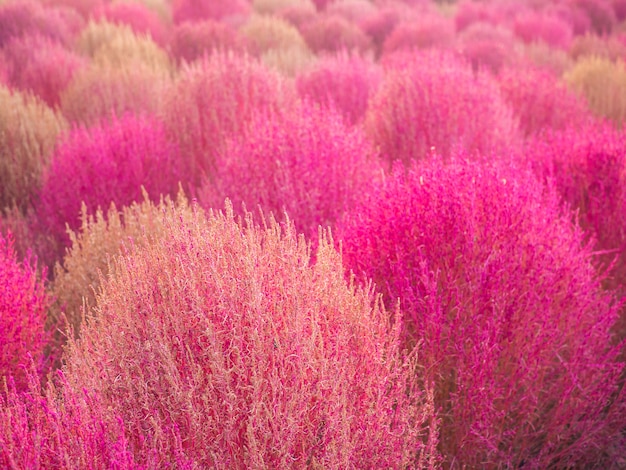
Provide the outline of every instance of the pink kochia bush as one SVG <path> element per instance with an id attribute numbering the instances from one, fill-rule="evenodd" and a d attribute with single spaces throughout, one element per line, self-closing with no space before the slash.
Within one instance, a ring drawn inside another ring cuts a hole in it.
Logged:
<path id="1" fill-rule="evenodd" d="M 400 350 L 398 321 L 392 328 L 390 319 L 370 292 L 345 281 L 340 256 L 327 238 L 322 236 L 313 266 L 308 245 L 290 223 L 283 229 L 270 218 L 262 227 L 238 221 L 228 206 L 226 212 L 206 215 L 197 207 L 176 208 L 167 203 L 161 212 L 169 234 L 158 242 L 133 250 L 115 259 L 114 274 L 102 285 L 97 304 L 77 340 L 68 343 L 64 372 L 69 390 L 85 391 L 99 400 L 103 408 L 120 412 L 126 439 L 137 463 L 158 469 L 176 462 L 178 468 L 414 468 L 435 466 L 437 426 L 430 394 L 410 379 L 410 372 L 417 368 L 417 356 L 403 357 Z"/>
<path id="2" fill-rule="evenodd" d="M 364 58 L 357 54 L 343 51 L 336 55 L 323 57 L 318 60 L 313 67 L 298 77 L 296 82 L 299 95 L 303 98 L 314 101 L 324 106 L 334 106 L 344 117 L 349 124 L 357 124 L 362 120 L 366 112 L 370 98 L 378 88 L 382 80 L 382 69 L 372 61 Z"/>
<path id="3" fill-rule="evenodd" d="M 400 160 L 405 163 L 426 158 L 433 152 L 446 157 L 461 149 L 486 155 L 503 151 L 517 143 L 519 131 L 511 111 L 502 99 L 496 82 L 485 73 L 479 72 L 475 74 L 469 64 L 449 54 L 436 52 L 413 54 L 398 54 L 389 58 L 385 77 L 378 91 L 371 100 L 365 122 L 366 130 L 385 158 L 391 161 Z"/>
<path id="4" fill-rule="evenodd" d="M 47 309 L 50 303 L 42 281 L 38 279 L 34 263 L 28 258 L 22 262 L 18 261 L 13 245 L 13 237 L 9 234 L 6 238 L 0 233 L 0 396 L 4 390 L 3 380 L 12 378 L 18 390 L 26 389 L 27 381 L 26 370 L 33 364 L 39 374 L 44 371 L 44 349 L 50 337 L 45 327 Z"/>
<path id="5" fill-rule="evenodd" d="M 180 146 L 182 157 L 194 176 L 193 183 L 199 183 L 201 176 L 206 175 L 210 176 L 215 170 L 215 159 L 228 137 L 236 138 L 245 130 L 252 115 L 256 110 L 277 111 L 285 107 L 295 99 L 295 90 L 286 83 L 279 75 L 248 56 L 240 56 L 230 53 L 216 53 L 207 58 L 184 67 L 179 77 L 167 94 L 164 115 L 168 133 Z"/>
<path id="6" fill-rule="evenodd" d="M 596 262 L 605 269 L 613 264 L 606 283 L 609 287 L 617 288 L 626 294 L 626 219 L 624 215 L 626 208 L 626 137 L 608 124 L 590 124 L 581 128 L 569 128 L 558 131 L 545 132 L 529 142 L 524 155 L 540 177 L 553 180 L 564 202 L 577 212 L 578 223 L 597 241 L 597 250 L 601 252 L 596 258 Z M 626 328 L 621 335 L 626 339 Z"/>
<path id="7" fill-rule="evenodd" d="M 567 127 L 580 128 L 591 119 L 591 114 L 586 104 L 581 97 L 569 90 L 567 86 L 551 73 L 531 67 L 505 67 L 498 76 L 501 91 L 505 102 L 510 105 L 519 121 L 520 129 L 526 137 L 547 129 L 561 130 Z"/>
<path id="8" fill-rule="evenodd" d="M 110 23 L 130 26 L 137 35 L 149 35 L 153 41 L 160 45 L 165 43 L 167 36 L 167 31 L 165 26 L 157 13 L 150 10 L 147 6 L 137 2 L 115 2 L 106 5 L 99 9 L 95 13 L 95 17 L 99 19 L 103 19 Z"/>
<path id="9" fill-rule="evenodd" d="M 227 196 L 238 210 L 243 202 L 248 210 L 255 211 L 258 205 L 265 213 L 272 212 L 278 220 L 284 221 L 284 211 L 293 220 L 298 230 L 316 240 L 319 226 L 334 225 L 342 215 L 356 204 L 365 188 L 380 176 L 378 157 L 360 129 L 347 127 L 337 112 L 305 102 L 290 113 L 269 115 L 260 112 L 255 116 L 246 135 L 229 140 L 219 161 L 214 181 L 206 181 L 200 198 L 205 206 L 220 206 Z"/>
<path id="10" fill-rule="evenodd" d="M 623 414 L 609 413 L 624 365 L 616 360 L 618 350 L 612 348 L 610 330 L 617 316 L 613 297 L 602 290 L 581 230 L 562 214 L 557 196 L 527 171 L 500 164 L 471 163 L 455 160 L 446 165 L 437 160 L 406 168 L 399 166 L 391 177 L 364 197 L 363 204 L 352 212 L 343 231 L 344 261 L 356 274 L 375 281 L 389 306 L 399 300 L 406 324 L 405 337 L 408 344 L 418 343 L 420 363 L 427 379 L 435 382 L 435 400 L 441 419 L 440 449 L 448 466 L 464 468 L 588 468 L 599 463 L 602 449 L 613 430 L 624 426 Z"/>
<path id="11" fill-rule="evenodd" d="M 120 207 L 142 199 L 142 186 L 152 200 L 158 199 L 160 195 L 176 193 L 180 183 L 187 180 L 177 146 L 167 138 L 163 122 L 153 117 L 137 117 L 128 115 L 111 123 L 89 128 L 76 128 L 60 141 L 55 151 L 49 168 L 44 177 L 37 209 L 43 228 L 64 247 L 70 242 L 65 230 L 66 224 L 74 231 L 80 226 L 81 203 L 85 204 L 89 213 L 93 213 L 99 207 L 108 208 L 112 201 Z"/>

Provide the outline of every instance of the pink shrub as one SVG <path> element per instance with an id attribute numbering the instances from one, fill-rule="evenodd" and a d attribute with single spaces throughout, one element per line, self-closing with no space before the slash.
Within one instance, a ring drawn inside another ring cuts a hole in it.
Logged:
<path id="1" fill-rule="evenodd" d="M 527 11 L 517 16 L 514 21 L 513 29 L 516 35 L 526 43 L 538 41 L 542 41 L 553 47 L 558 48 L 566 49 L 570 46 L 573 36 L 572 27 L 564 20 L 554 15 L 549 15 L 543 12 L 531 11 Z"/>
<path id="2" fill-rule="evenodd" d="M 460 148 L 484 156 L 507 150 L 518 143 L 519 131 L 511 111 L 501 98 L 497 83 L 484 73 L 474 73 L 469 65 L 451 55 L 435 52 L 427 54 L 403 54 L 394 58 L 378 91 L 371 100 L 365 123 L 368 134 L 385 158 L 391 161 L 398 159 L 407 164 L 413 159 L 418 160 L 423 159 L 434 153 L 447 157 Z"/>
<path id="3" fill-rule="evenodd" d="M 321 57 L 314 66 L 306 72 L 297 77 L 297 88 L 300 96 L 314 101 L 324 106 L 333 106 L 341 113 L 346 121 L 351 124 L 358 124 L 365 115 L 370 97 L 376 92 L 382 80 L 382 70 L 373 62 L 363 58 L 356 54 L 350 54 L 344 51 L 334 56 Z"/>
<path id="4" fill-rule="evenodd" d="M 203 175 L 211 175 L 214 170 L 216 155 L 220 152 L 227 137 L 232 135 L 237 136 L 244 131 L 253 113 L 257 110 L 278 111 L 294 100 L 295 91 L 289 88 L 282 78 L 250 57 L 219 53 L 184 68 L 173 87 L 167 94 L 164 117 L 169 135 L 179 144 L 185 164 L 189 166 L 194 177 L 194 183 L 198 183 Z"/>
<path id="5" fill-rule="evenodd" d="M 80 226 L 81 203 L 85 204 L 89 213 L 93 213 L 98 207 L 108 208 L 112 201 L 120 207 L 142 199 L 142 186 L 152 200 L 157 199 L 163 194 L 175 193 L 181 180 L 184 185 L 188 179 L 177 148 L 166 136 L 164 125 L 156 118 L 128 116 L 89 129 L 76 128 L 58 144 L 48 170 L 44 176 L 38 208 L 38 213 L 47 232 L 64 246 L 68 246 L 69 238 L 65 232 L 66 223 L 74 231 Z"/>
<path id="6" fill-rule="evenodd" d="M 266 213 L 272 212 L 278 220 L 283 221 L 286 213 L 300 232 L 313 239 L 317 238 L 318 226 L 334 226 L 336 221 L 358 201 L 364 189 L 380 176 L 378 161 L 373 150 L 359 129 L 346 127 L 340 115 L 330 109 L 322 109 L 305 101 L 298 109 L 284 115 L 267 116 L 264 112 L 255 116 L 246 134 L 229 141 L 219 162 L 214 180 L 207 182 L 200 199 L 207 207 L 220 207 L 227 196 L 239 210 L 244 202 L 246 208 L 253 210 L 259 206 Z"/>
<path id="7" fill-rule="evenodd" d="M 170 46 L 170 54 L 179 61 L 191 62 L 216 51 L 224 51 L 231 50 L 238 53 L 244 52 L 247 48 L 246 40 L 233 28 L 229 25 L 212 20 L 194 22 L 186 22 L 176 25 L 172 35 Z"/>
<path id="8" fill-rule="evenodd" d="M 103 19 L 110 23 L 126 25 L 130 26 L 137 35 L 149 35 L 157 44 L 162 45 L 166 44 L 167 34 L 167 30 L 161 19 L 157 13 L 151 10 L 146 6 L 140 3 L 132 2 L 114 2 L 106 5 L 96 11 L 94 16 L 98 19 Z"/>
<path id="9" fill-rule="evenodd" d="M 335 0 L 326 7 L 326 13 L 333 15 L 338 15 L 353 23 L 358 24 L 360 21 L 378 11 L 378 7 L 369 0 Z"/>
<path id="10" fill-rule="evenodd" d="M 581 129 L 577 128 L 570 128 L 559 131 L 547 132 L 530 142 L 525 152 L 525 156 L 541 177 L 553 180 L 564 202 L 577 212 L 577 219 L 580 224 L 597 242 L 598 253 L 595 262 L 605 269 L 615 263 L 605 284 L 626 293 L 626 221 L 623 216 L 626 206 L 626 137 L 606 124 L 591 124 Z M 626 328 L 622 333 L 622 337 L 626 339 Z"/>
<path id="11" fill-rule="evenodd" d="M 386 39 L 403 17 L 402 13 L 398 8 L 388 7 L 382 7 L 377 11 L 357 22 L 359 26 L 372 40 L 373 45 L 378 52 L 382 51 L 383 45 Z"/>
<path id="12" fill-rule="evenodd" d="M 397 324 L 394 329 L 369 292 L 345 282 L 340 256 L 323 237 L 313 266 L 309 263 L 310 249 L 290 225 L 284 230 L 270 218 L 263 227 L 237 221 L 231 210 L 206 216 L 197 206 L 181 210 L 169 204 L 162 211 L 168 234 L 160 241 L 115 259 L 114 275 L 103 284 L 92 321 L 83 327 L 81 338 L 68 344 L 65 373 L 70 390 L 84 390 L 101 399 L 102 407 L 121 413 L 127 441 L 137 463 L 150 468 L 168 466 L 180 458 L 187 468 L 241 469 L 250 468 L 393 468 L 433 467 L 436 463 L 436 421 L 433 416 L 432 397 L 408 377 L 417 367 L 417 357 L 401 357 Z M 154 448 L 158 460 L 150 462 Z"/>
<path id="13" fill-rule="evenodd" d="M 464 0 L 459 2 L 456 9 L 454 18 L 457 31 L 462 31 L 474 23 L 479 22 L 485 22 L 494 24 L 498 23 L 495 17 L 495 13 L 490 3 L 486 2 L 478 2 L 471 0 Z"/>
<path id="14" fill-rule="evenodd" d="M 359 27 L 338 15 L 319 15 L 314 19 L 301 27 L 301 32 L 310 49 L 316 53 L 325 52 L 336 52 L 343 49 L 352 50 L 363 52 L 369 49 L 372 45 L 370 39 Z"/>
<path id="15" fill-rule="evenodd" d="M 589 19 L 593 31 L 599 34 L 610 34 L 613 30 L 617 23 L 617 20 L 611 4 L 609 0 L 571 0 L 573 4 L 585 13 Z"/>
<path id="16" fill-rule="evenodd" d="M 10 39 L 24 35 L 39 35 L 63 42 L 69 42 L 71 35 L 70 29 L 60 11 L 50 8 L 45 8 L 37 2 L 29 0 L 13 0 L 4 4 L 0 4 L 0 48 L 4 46 Z"/>
<path id="17" fill-rule="evenodd" d="M 300 29 L 303 25 L 308 23 L 316 17 L 317 13 L 314 7 L 313 7 L 307 2 L 293 5 L 280 10 L 276 15 L 277 16 L 283 19 Z"/>
<path id="18" fill-rule="evenodd" d="M 513 110 L 519 121 L 521 131 L 526 137 L 547 129 L 561 130 L 567 127 L 580 128 L 591 119 L 590 111 L 582 98 L 568 89 L 569 88 L 551 73 L 528 67 L 510 67 L 503 70 L 498 77 L 503 98 Z"/>
<path id="19" fill-rule="evenodd" d="M 626 18 L 626 0 L 612 0 L 611 3 L 614 12 L 617 20 L 619 22 L 623 22 Z"/>
<path id="20" fill-rule="evenodd" d="M 172 0 L 172 10 L 174 23 L 178 24 L 187 21 L 213 20 L 220 21 L 239 21 L 248 15 L 250 11 L 250 3 L 246 0 Z"/>
<path id="21" fill-rule="evenodd" d="M 457 161 L 447 165 L 431 162 L 395 171 L 382 186 L 374 188 L 347 220 L 342 243 L 345 262 L 356 274 L 375 281 L 389 306 L 399 301 L 406 322 L 405 337 L 409 344 L 418 343 L 421 369 L 435 384 L 435 402 L 442 416 L 440 447 L 446 466 L 464 468 L 586 468 L 597 465 L 604 446 L 624 425 L 623 416 L 608 420 L 606 410 L 612 408 L 624 364 L 616 360 L 617 348 L 612 348 L 610 330 L 617 316 L 613 297 L 602 290 L 581 230 L 562 214 L 557 196 L 526 171 L 504 165 L 489 165 Z"/>
<path id="22" fill-rule="evenodd" d="M 419 49 L 436 48 L 447 49 L 453 47 L 455 32 L 454 25 L 450 20 L 439 15 L 421 15 L 417 18 L 409 22 L 402 22 L 395 27 L 385 40 L 383 46 L 383 53 L 386 54 L 392 53 L 400 50 L 417 48 Z"/>
<path id="23" fill-rule="evenodd" d="M 28 393 L 22 393 L 10 388 L 4 395 L 0 394 L 0 467 L 9 469 L 43 469 L 50 468 L 68 470 L 76 468 L 134 470 L 140 467 L 134 461 L 124 434 L 124 425 L 114 410 L 105 408 L 98 396 L 85 389 L 78 391 L 62 386 L 58 388 L 49 387 L 43 394 L 35 376 L 30 372 Z M 156 461 L 151 461 L 152 467 L 158 466 Z M 185 468 L 179 461 L 177 468 Z M 64 384 L 63 375 L 58 382 Z"/>
<path id="24" fill-rule="evenodd" d="M 11 40 L 3 49 L 5 57 L 10 64 L 10 72 L 9 82 L 13 87 L 23 91 L 29 91 L 41 98 L 49 107 L 56 107 L 60 105 L 60 96 L 62 92 L 68 85 L 76 72 L 85 65 L 85 60 L 76 54 L 68 50 L 60 44 L 47 38 L 36 36 L 22 36 Z"/>
<path id="25" fill-rule="evenodd" d="M 501 68 L 512 63 L 516 63 L 519 59 L 517 49 L 518 44 L 510 30 L 484 22 L 476 22 L 464 29 L 457 37 L 457 49 L 460 53 L 472 66 L 474 70 L 485 69 L 495 74 L 499 72 Z"/>
<path id="26" fill-rule="evenodd" d="M 41 374 L 44 370 L 44 351 L 49 335 L 45 328 L 46 314 L 49 302 L 43 283 L 38 279 L 35 264 L 28 257 L 23 262 L 19 262 L 15 253 L 11 233 L 5 239 L 0 232 L 0 284 L 2 291 L 0 298 L 0 382 L 13 376 L 18 391 L 26 388 L 26 370 L 31 359 L 37 372 Z M 4 390 L 0 387 L 0 397 Z"/>

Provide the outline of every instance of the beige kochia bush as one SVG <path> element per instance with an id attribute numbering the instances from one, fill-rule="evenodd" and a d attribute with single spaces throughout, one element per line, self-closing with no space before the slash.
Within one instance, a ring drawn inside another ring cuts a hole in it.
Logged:
<path id="1" fill-rule="evenodd" d="M 372 292 L 345 281 L 340 257 L 326 233 L 321 236 L 315 264 L 311 265 L 309 247 L 288 222 L 284 229 L 271 219 L 261 227 L 236 219 L 229 204 L 225 212 L 205 214 L 199 208 L 165 202 L 156 211 L 168 233 L 159 242 L 133 248 L 113 261 L 114 274 L 105 281 L 79 339 L 68 343 L 64 372 L 69 389 L 86 390 L 98 397 L 104 407 L 119 410 L 124 426 L 126 439 L 137 463 L 153 461 L 156 448 L 160 465 L 175 461 L 196 468 L 381 468 L 433 467 L 436 463 L 436 424 L 430 392 L 421 391 L 408 377 L 417 370 L 417 356 L 403 357 L 400 351 L 398 318 L 393 327 Z"/>
<path id="2" fill-rule="evenodd" d="M 58 136 L 67 126 L 65 120 L 41 101 L 33 96 L 12 91 L 0 84 L 0 210 L 14 204 L 20 207 L 26 207 L 41 182 L 41 175 L 48 162 Z"/>

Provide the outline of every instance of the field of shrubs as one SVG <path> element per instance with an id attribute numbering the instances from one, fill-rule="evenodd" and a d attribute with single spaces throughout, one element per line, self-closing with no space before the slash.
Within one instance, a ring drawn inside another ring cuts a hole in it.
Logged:
<path id="1" fill-rule="evenodd" d="M 617 0 L 191 0 L 0 0 L 0 468 L 15 469 L 626 469 L 626 0 Z"/>

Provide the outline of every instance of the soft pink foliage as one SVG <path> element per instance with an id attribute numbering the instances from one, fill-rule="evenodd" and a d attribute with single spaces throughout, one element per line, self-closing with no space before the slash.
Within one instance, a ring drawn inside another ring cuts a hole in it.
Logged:
<path id="1" fill-rule="evenodd" d="M 510 105 L 519 121 L 521 131 L 527 136 L 534 134 L 546 129 L 563 129 L 567 127 L 580 127 L 591 119 L 590 111 L 582 98 L 568 89 L 566 85 L 550 72 L 528 67 L 509 67 L 502 70 L 498 77 L 503 98 Z"/>
<path id="2" fill-rule="evenodd" d="M 190 167 L 196 184 L 203 174 L 210 175 L 214 169 L 216 156 L 229 136 L 238 136 L 245 130 L 252 115 L 256 110 L 278 111 L 295 99 L 295 90 L 289 87 L 279 75 L 248 56 L 238 56 L 232 53 L 216 53 L 183 69 L 177 81 L 168 93 L 164 118 L 170 137 L 179 143 L 185 164 Z"/>
<path id="3" fill-rule="evenodd" d="M 610 34 L 618 23 L 612 6 L 609 0 L 570 0 L 575 7 L 577 7 L 584 12 L 589 19 L 593 31 L 599 34 Z"/>
<path id="4" fill-rule="evenodd" d="M 516 35 L 526 43 L 538 41 L 542 41 L 556 48 L 566 49 L 570 46 L 573 35 L 573 31 L 571 25 L 564 20 L 555 15 L 549 15 L 543 12 L 531 11 L 527 11 L 517 16 L 514 21 L 513 29 Z"/>
<path id="5" fill-rule="evenodd" d="M 34 1 L 28 0 L 12 0 L 4 4 L 0 4 L 0 47 L 2 47 L 12 38 L 28 34 L 45 36 L 55 40 L 68 43 L 72 36 L 72 29 L 66 22 L 61 10 L 46 8 Z"/>
<path id="6" fill-rule="evenodd" d="M 618 22 L 623 22 L 626 18 L 626 0 L 612 0 L 611 3 Z"/>
<path id="7" fill-rule="evenodd" d="M 114 260 L 114 275 L 103 284 L 93 318 L 81 331 L 81 338 L 68 344 L 65 372 L 71 390 L 84 390 L 100 398 L 104 409 L 114 409 L 122 416 L 126 438 L 137 461 L 149 468 L 180 467 L 177 456 L 192 468 L 238 469 L 257 468 L 431 468 L 435 462 L 436 424 L 429 394 L 409 377 L 418 365 L 416 356 L 405 358 L 400 351 L 399 329 L 390 327 L 389 316 L 373 303 L 372 293 L 345 282 L 340 256 L 326 239 L 322 239 L 312 266 L 309 247 L 290 224 L 285 230 L 269 219 L 263 228 L 238 221 L 231 211 L 206 216 L 197 206 L 183 212 L 167 207 L 162 211 L 168 234 L 163 239 Z M 156 448 L 158 461 L 149 462 Z"/>
<path id="8" fill-rule="evenodd" d="M 349 124 L 358 124 L 365 115 L 370 97 L 376 92 L 382 80 L 382 71 L 377 64 L 356 54 L 350 54 L 344 51 L 336 55 L 323 57 L 318 60 L 313 67 L 297 77 L 297 88 L 300 96 L 314 101 L 322 105 L 335 107 L 344 117 Z"/>
<path id="9" fill-rule="evenodd" d="M 495 12 L 490 2 L 479 2 L 471 0 L 464 0 L 459 2 L 456 9 L 454 18 L 457 31 L 461 31 L 473 24 L 477 22 L 485 22 L 494 24 L 498 23 Z"/>
<path id="10" fill-rule="evenodd" d="M 433 161 L 406 169 L 398 167 L 383 185 L 372 190 L 352 213 L 343 232 L 343 253 L 347 266 L 366 279 L 374 279 L 389 306 L 399 301 L 406 323 L 406 341 L 418 343 L 422 368 L 435 384 L 435 400 L 442 417 L 440 448 L 448 466 L 463 468 L 588 468 L 599 463 L 598 457 L 616 430 L 606 414 L 616 395 L 623 364 L 615 359 L 618 351 L 612 347 L 610 330 L 616 319 L 616 306 L 611 295 L 603 291 L 593 265 L 591 249 L 584 245 L 584 234 L 561 211 L 558 198 L 527 171 L 499 164 L 489 165 L 456 161 L 448 165 Z"/>
<path id="11" fill-rule="evenodd" d="M 45 37 L 28 35 L 14 38 L 4 46 L 3 52 L 10 66 L 9 82 L 14 88 L 33 93 L 39 97 L 51 107 L 57 107 L 60 103 L 60 95 L 70 82 L 77 71 L 85 65 L 86 60 L 57 42 Z"/>
<path id="12" fill-rule="evenodd" d="M 359 27 L 340 16 L 336 15 L 318 15 L 317 17 L 301 26 L 301 33 L 311 50 L 316 53 L 325 52 L 336 52 L 343 49 L 356 50 L 363 52 L 371 48 L 372 45 L 371 40 Z"/>
<path id="13" fill-rule="evenodd" d="M 106 210 L 112 202 L 120 207 L 142 199 L 142 186 L 153 201 L 164 194 L 176 193 L 180 182 L 186 183 L 189 177 L 185 170 L 177 146 L 167 138 L 163 123 L 152 117 L 137 117 L 128 115 L 111 122 L 90 128 L 76 128 L 60 141 L 52 158 L 50 167 L 44 176 L 38 207 L 38 213 L 47 232 L 65 247 L 70 242 L 65 230 L 66 224 L 75 231 L 80 225 L 81 202 L 84 202 L 89 213 L 93 213 L 99 206 Z"/>
<path id="14" fill-rule="evenodd" d="M 518 44 L 510 30 L 484 22 L 477 22 L 470 25 L 457 35 L 457 49 L 466 60 L 471 63 L 474 70 L 485 69 L 495 74 L 497 74 L 503 66 L 513 63 L 519 60 L 518 54 L 516 49 Z"/>
<path id="15" fill-rule="evenodd" d="M 114 2 L 106 5 L 96 11 L 94 16 L 98 19 L 103 19 L 110 23 L 130 26 L 133 31 L 138 35 L 149 35 L 157 44 L 162 45 L 166 44 L 167 34 L 167 28 L 157 13 L 151 10 L 146 6 L 140 3 L 134 2 Z"/>
<path id="16" fill-rule="evenodd" d="M 577 218 L 580 224 L 597 242 L 597 249 L 601 252 L 595 262 L 605 268 L 615 263 L 607 281 L 608 285 L 626 293 L 626 219 L 624 215 L 626 208 L 626 137 L 608 124 L 591 124 L 581 128 L 569 128 L 559 131 L 547 132 L 536 137 L 528 146 L 525 152 L 525 156 L 541 177 L 553 180 L 564 202 L 577 212 Z M 626 338 L 626 331 L 621 334 Z"/>
<path id="17" fill-rule="evenodd" d="M 278 220 L 283 221 L 285 211 L 300 232 L 316 240 L 319 226 L 333 226 L 345 212 L 351 209 L 360 198 L 363 191 L 380 176 L 379 164 L 372 148 L 360 129 L 347 127 L 340 115 L 331 109 L 324 109 L 305 101 L 297 109 L 283 115 L 257 113 L 245 135 L 230 140 L 218 162 L 214 183 L 207 181 L 201 201 L 207 206 L 220 207 L 227 196 L 238 210 L 243 202 L 248 210 L 254 210 L 259 206 L 266 213 L 272 212 Z"/>
<path id="18" fill-rule="evenodd" d="M 381 51 L 385 40 L 403 18 L 402 12 L 398 8 L 388 7 L 381 7 L 378 11 L 371 14 L 364 18 L 358 23 L 360 27 L 372 40 L 373 44 L 377 51 Z"/>
<path id="19" fill-rule="evenodd" d="M 43 393 L 32 371 L 29 375 L 28 393 L 22 393 L 14 389 L 9 389 L 7 394 L 0 394 L 0 467 L 10 469 L 69 469 L 87 468 L 95 470 L 135 470 L 141 467 L 136 464 L 124 435 L 124 425 L 115 410 L 104 408 L 99 397 L 85 389 L 76 391 L 63 386 L 64 382 L 62 374 L 59 380 L 61 388 L 50 387 Z M 152 461 L 153 469 L 157 466 L 157 461 Z M 181 469 L 186 467 L 177 462 Z"/>
<path id="20" fill-rule="evenodd" d="M 185 22 L 175 26 L 170 43 L 170 54 L 179 61 L 191 62 L 216 51 L 224 51 L 231 50 L 237 52 L 244 52 L 247 48 L 246 39 L 232 27 L 227 24 L 211 20 L 191 22 Z"/>
<path id="21" fill-rule="evenodd" d="M 484 156 L 507 150 L 518 143 L 519 131 L 511 111 L 501 98 L 497 83 L 484 72 L 474 73 L 469 64 L 449 54 L 431 52 L 419 54 L 401 54 L 389 59 L 390 65 L 382 84 L 370 103 L 365 123 L 368 133 L 385 158 L 391 161 L 399 159 L 405 163 L 426 158 L 434 152 L 446 157 L 460 148 Z"/>
<path id="22" fill-rule="evenodd" d="M 50 336 L 45 328 L 46 314 L 49 302 L 43 283 L 39 280 L 34 262 L 28 258 L 22 262 L 18 261 L 13 245 L 13 238 L 10 233 L 6 238 L 0 233 L 0 382 L 13 376 L 18 391 L 26 388 L 26 371 L 32 360 L 38 374 L 44 372 L 44 349 Z M 0 386 L 0 397 L 4 390 Z"/>
<path id="23" fill-rule="evenodd" d="M 282 9 L 275 14 L 277 16 L 285 20 L 300 29 L 304 25 L 314 20 L 317 14 L 316 11 L 305 4 L 300 4 L 296 3 Z"/>
<path id="24" fill-rule="evenodd" d="M 404 49 L 451 48 L 454 42 L 455 31 L 453 22 L 449 19 L 443 17 L 439 15 L 430 14 L 428 15 L 421 15 L 409 22 L 402 22 L 395 27 L 385 40 L 383 46 L 383 52 L 387 54 Z"/>
<path id="25" fill-rule="evenodd" d="M 251 9 L 248 0 L 172 0 L 172 10 L 174 23 L 180 23 L 186 21 L 196 21 L 212 19 L 218 21 L 240 21 L 249 14 Z"/>

